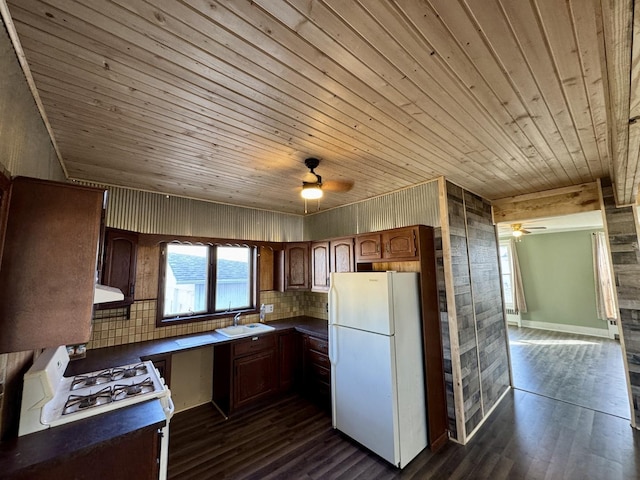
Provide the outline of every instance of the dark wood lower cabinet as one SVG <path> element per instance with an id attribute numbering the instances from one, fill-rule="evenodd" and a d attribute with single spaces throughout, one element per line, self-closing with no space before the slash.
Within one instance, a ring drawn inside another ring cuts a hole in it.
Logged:
<path id="1" fill-rule="evenodd" d="M 303 390 L 304 394 L 323 407 L 331 409 L 331 367 L 328 355 L 328 341 L 325 339 L 305 334 L 302 338 L 303 342 Z"/>
<path id="2" fill-rule="evenodd" d="M 296 332 L 278 333 L 278 387 L 279 391 L 284 392 L 290 391 L 295 387 L 299 369 L 299 358 L 300 354 L 299 341 L 299 336 Z"/>
<path id="3" fill-rule="evenodd" d="M 31 469 L 26 469 L 10 477 L 15 480 L 40 480 L 63 479 L 88 480 L 99 479 L 118 479 L 155 480 L 159 479 L 159 470 L 160 432 L 156 430 L 140 430 L 119 438 L 112 444 L 99 449 L 92 449 L 74 456 L 68 457 L 63 460 L 38 465 Z"/>
<path id="4" fill-rule="evenodd" d="M 73 479 L 78 480 L 115 479 L 158 480 L 162 429 L 166 422 L 166 417 L 159 400 L 152 400 L 120 408 L 10 440 L 0 446 L 0 477 L 15 480 Z"/>
<path id="5" fill-rule="evenodd" d="M 274 333 L 250 337 L 214 347 L 214 371 L 212 400 L 225 415 L 229 415 L 235 411 L 251 406 L 271 396 L 277 392 L 279 387 L 278 376 L 278 348 L 277 337 Z"/>
<path id="6" fill-rule="evenodd" d="M 232 405 L 234 410 L 250 405 L 274 393 L 277 389 L 276 364 L 276 350 L 272 348 L 258 353 L 251 354 L 234 360 L 234 392 Z"/>
<path id="7" fill-rule="evenodd" d="M 330 405 L 330 367 L 327 352 L 327 340 L 306 336 L 291 330 L 251 337 L 220 345 L 214 346 L 214 371 L 212 400 L 226 416 L 273 398 L 280 394 L 300 388 L 310 395 L 317 395 L 322 405 Z"/>

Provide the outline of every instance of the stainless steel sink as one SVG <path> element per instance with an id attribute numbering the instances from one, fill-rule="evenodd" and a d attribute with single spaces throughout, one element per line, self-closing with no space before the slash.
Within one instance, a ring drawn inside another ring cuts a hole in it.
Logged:
<path id="1" fill-rule="evenodd" d="M 255 323 L 251 324 L 234 326 L 230 326 L 214 330 L 217 332 L 229 338 L 235 338 L 254 335 L 263 333 L 275 330 L 275 328 L 271 326 L 265 324 L 259 323 Z"/>

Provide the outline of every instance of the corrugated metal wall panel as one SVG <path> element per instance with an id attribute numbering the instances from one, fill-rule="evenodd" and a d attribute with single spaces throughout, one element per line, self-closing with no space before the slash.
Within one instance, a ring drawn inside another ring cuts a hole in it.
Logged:
<path id="1" fill-rule="evenodd" d="M 436 227 L 440 227 L 438 188 L 438 181 L 433 181 L 421 185 L 342 207 L 311 215 L 305 217 L 305 239 L 310 240 L 336 237 L 419 224 L 428 225 Z"/>
<path id="2" fill-rule="evenodd" d="M 116 187 L 108 187 L 87 182 L 80 182 L 86 185 L 96 186 L 109 190 L 105 222 L 107 226 L 145 233 L 150 233 L 229 238 L 264 241 L 302 241 L 304 222 L 301 216 L 226 205 Z"/>
<path id="3" fill-rule="evenodd" d="M 305 234 L 305 240 L 313 240 L 353 235 L 357 233 L 357 220 L 358 204 L 351 204 L 346 206 L 307 216 L 305 220 L 304 230 Z"/>
<path id="4" fill-rule="evenodd" d="M 368 200 L 304 217 L 195 200 L 115 187 L 105 187 L 109 192 L 106 220 L 107 226 L 146 233 L 157 233 L 271 241 L 295 241 L 331 238 L 418 224 L 440 226 L 437 182 L 435 181 Z"/>

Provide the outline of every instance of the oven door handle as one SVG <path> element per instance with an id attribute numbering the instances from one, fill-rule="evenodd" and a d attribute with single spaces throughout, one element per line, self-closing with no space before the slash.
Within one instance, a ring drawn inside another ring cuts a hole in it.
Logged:
<path id="1" fill-rule="evenodd" d="M 171 397 L 171 395 L 169 395 L 165 397 L 166 401 L 166 405 L 163 406 L 167 420 L 171 419 L 173 415 L 175 410 L 175 406 L 173 401 Z"/>

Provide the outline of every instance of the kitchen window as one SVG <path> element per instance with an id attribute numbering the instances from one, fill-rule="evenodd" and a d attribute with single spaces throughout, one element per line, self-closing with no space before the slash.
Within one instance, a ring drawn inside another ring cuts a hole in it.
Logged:
<path id="1" fill-rule="evenodd" d="M 250 246 L 196 245 L 184 243 L 166 243 L 161 246 L 161 259 L 158 298 L 158 307 L 157 322 L 159 326 L 177 322 L 200 321 L 222 316 L 230 316 L 239 312 L 253 313 L 257 311 L 256 248 Z"/>

